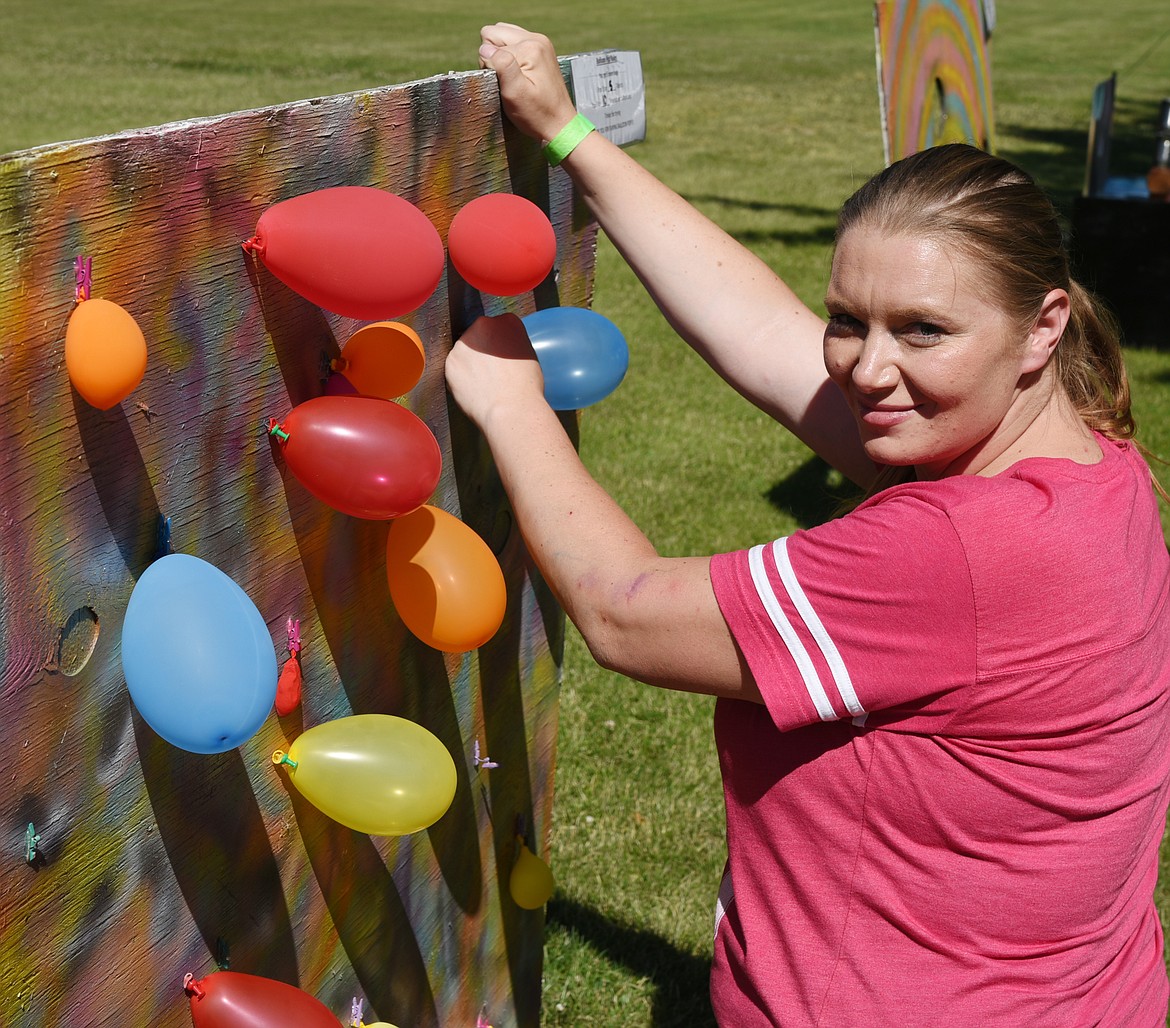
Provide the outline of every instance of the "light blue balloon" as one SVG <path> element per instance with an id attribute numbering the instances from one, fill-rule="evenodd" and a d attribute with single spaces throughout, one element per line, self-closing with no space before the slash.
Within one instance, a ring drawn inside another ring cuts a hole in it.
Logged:
<path id="1" fill-rule="evenodd" d="M 218 753 L 233 749 L 255 734 L 274 705 L 277 681 L 277 662 L 272 638 L 261 615 L 246 593 L 227 575 L 206 561 L 186 554 L 169 554 L 153 562 L 139 578 L 128 603 L 122 628 L 121 655 L 124 674 L 133 703 L 150 727 L 171 744 L 194 753 Z"/>
<path id="2" fill-rule="evenodd" d="M 554 307 L 537 311 L 522 319 L 537 355 L 545 382 L 545 399 L 554 410 L 572 410 L 584 408 L 605 398 L 620 384 L 628 368 L 629 350 L 624 336 L 609 319 L 589 309 L 570 307 Z"/>

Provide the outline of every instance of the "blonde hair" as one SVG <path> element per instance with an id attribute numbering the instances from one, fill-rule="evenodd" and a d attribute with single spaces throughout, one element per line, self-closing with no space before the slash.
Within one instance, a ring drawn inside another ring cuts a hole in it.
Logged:
<path id="1" fill-rule="evenodd" d="M 1111 439 L 1131 439 L 1136 431 L 1118 325 L 1104 304 L 1071 276 L 1069 257 L 1056 209 L 1031 176 L 1015 165 L 964 143 L 933 147 L 896 162 L 869 180 L 846 201 L 839 216 L 836 241 L 858 224 L 884 233 L 926 236 L 958 250 L 983 268 L 994 302 L 1027 331 L 1034 323 L 1051 289 L 1064 289 L 1070 297 L 1070 319 L 1054 355 L 1057 379 L 1085 425 Z M 908 469 L 897 468 L 882 479 L 901 480 Z"/>

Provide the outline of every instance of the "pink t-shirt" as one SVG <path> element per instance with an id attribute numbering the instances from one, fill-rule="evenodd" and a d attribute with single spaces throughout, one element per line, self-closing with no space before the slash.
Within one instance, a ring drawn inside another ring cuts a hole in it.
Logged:
<path id="1" fill-rule="evenodd" d="M 1146 466 L 1132 446 L 1100 439 L 1105 458 L 1092 467 L 1047 457 L 1024 460 L 996 477 L 964 476 L 892 487 L 840 519 L 771 544 L 711 559 L 715 595 L 763 694 L 765 705 L 723 700 L 716 705 L 716 729 L 727 807 L 729 861 L 718 910 L 712 992 L 716 1015 L 728 1028 L 880 1025 L 1163 1026 L 1168 992 L 1159 921 L 1152 899 L 1170 782 L 1170 565 Z"/>

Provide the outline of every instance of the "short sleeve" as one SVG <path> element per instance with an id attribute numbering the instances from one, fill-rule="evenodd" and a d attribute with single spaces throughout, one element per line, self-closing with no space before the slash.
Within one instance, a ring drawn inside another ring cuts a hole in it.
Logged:
<path id="1" fill-rule="evenodd" d="M 782 731 L 821 721 L 849 718 L 872 725 L 869 715 L 884 711 L 883 722 L 903 716 L 940 718 L 953 713 L 955 692 L 975 681 L 976 655 L 975 605 L 971 577 L 961 542 L 945 512 L 917 495 L 903 493 L 866 505 L 834 521 L 752 548 L 711 558 L 712 586 L 723 614 L 750 667 L 775 724 Z"/>

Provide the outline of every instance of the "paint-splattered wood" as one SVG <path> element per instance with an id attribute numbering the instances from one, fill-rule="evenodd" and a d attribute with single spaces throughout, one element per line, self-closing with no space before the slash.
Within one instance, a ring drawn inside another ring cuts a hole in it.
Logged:
<path id="1" fill-rule="evenodd" d="M 536 147 L 502 124 L 493 77 L 476 72 L 22 152 L 0 159 L 0 807 L 0 1025 L 99 1024 L 178 1026 L 189 1023 L 181 977 L 206 974 L 226 957 L 232 969 L 297 983 L 348 1021 L 351 996 L 366 997 L 366 1015 L 411 1027 L 473 1025 L 481 1012 L 496 1026 L 538 1022 L 543 915 L 518 909 L 506 894 L 517 817 L 546 853 L 563 619 L 528 563 L 482 442 L 445 397 L 442 356 L 480 302 L 451 270 L 423 308 L 404 318 L 427 344 L 428 370 L 405 401 L 441 442 L 445 469 L 432 502 L 460 516 L 490 542 L 505 569 L 509 601 L 504 627 L 479 653 L 454 657 L 426 648 L 404 629 L 389 599 L 383 564 L 387 524 L 349 519 L 313 499 L 287 471 L 262 426 L 322 390 L 322 360 L 336 355 L 359 324 L 324 312 L 291 292 L 241 249 L 267 205 L 294 195 L 343 183 L 383 187 L 417 204 L 445 239 L 452 216 L 470 199 L 493 190 L 525 194 L 548 211 L 558 238 L 557 272 L 532 294 L 506 301 L 485 298 L 488 313 L 590 303 L 596 232 L 561 171 L 548 172 Z M 221 756 L 195 756 L 162 742 L 134 711 L 120 670 L 122 616 L 135 581 L 157 553 L 158 525 L 169 517 L 172 549 L 208 559 L 238 581 L 264 615 L 283 661 L 287 618 L 301 619 L 306 700 L 283 720 L 273 714 L 250 742 Z M 416 720 L 436 734 L 454 755 L 460 781 L 452 809 L 430 830 L 400 839 L 373 839 L 341 827 L 302 800 L 269 758 L 307 726 L 364 711 L 393 713 Z M 63 360 L 64 331 L 74 300 L 73 261 L 81 253 L 93 258 L 93 293 L 126 306 L 144 330 L 151 352 L 145 380 L 120 407 L 100 413 L 71 390 Z M 29 824 L 41 835 L 35 864 L 24 861 Z M 475 742 L 500 767 L 482 771 L 472 757 Z"/>

